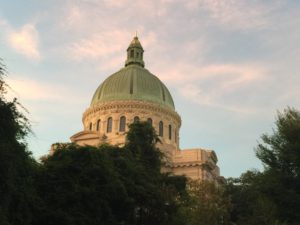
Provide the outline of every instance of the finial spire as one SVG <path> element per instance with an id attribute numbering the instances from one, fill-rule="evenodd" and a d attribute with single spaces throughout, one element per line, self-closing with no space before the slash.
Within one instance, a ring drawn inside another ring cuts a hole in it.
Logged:
<path id="1" fill-rule="evenodd" d="M 132 65 L 137 65 L 143 67 L 144 67 L 143 54 L 144 51 L 142 46 L 137 36 L 137 30 L 135 36 L 127 49 L 127 59 L 125 63 L 125 66 Z"/>

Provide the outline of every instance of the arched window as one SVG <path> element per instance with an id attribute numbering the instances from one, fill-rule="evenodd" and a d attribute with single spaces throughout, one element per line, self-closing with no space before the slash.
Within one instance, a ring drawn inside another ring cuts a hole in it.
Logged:
<path id="1" fill-rule="evenodd" d="M 136 52 L 136 58 L 139 58 L 139 52 Z"/>
<path id="2" fill-rule="evenodd" d="M 170 124 L 168 128 L 169 128 L 169 138 L 171 141 L 172 137 L 172 126 Z"/>
<path id="3" fill-rule="evenodd" d="M 119 130 L 120 132 L 124 132 L 125 131 L 126 123 L 126 118 L 127 117 L 123 116 L 121 118 L 120 116 Z"/>
<path id="4" fill-rule="evenodd" d="M 101 123 L 100 125 L 101 121 L 100 118 L 97 122 L 96 129 L 98 132 L 100 129 Z"/>
<path id="5" fill-rule="evenodd" d="M 177 142 L 177 133 L 175 128 L 174 133 L 174 140 L 176 144 Z"/>
<path id="6" fill-rule="evenodd" d="M 131 50 L 130 53 L 130 57 L 133 58 L 134 56 L 134 50 Z"/>
<path id="7" fill-rule="evenodd" d="M 92 131 L 92 121 L 89 125 L 89 130 Z"/>
<path id="8" fill-rule="evenodd" d="M 108 133 L 112 132 L 112 117 L 109 117 L 107 121 L 107 133 Z"/>
<path id="9" fill-rule="evenodd" d="M 159 136 L 163 137 L 163 123 L 161 120 L 159 123 Z"/>
<path id="10" fill-rule="evenodd" d="M 152 126 L 153 121 L 151 120 L 153 119 L 149 118 L 148 117 L 147 122 Z"/>
<path id="11" fill-rule="evenodd" d="M 138 116 L 135 116 L 134 119 L 134 123 L 136 122 L 140 122 L 138 121 L 140 120 Z"/>

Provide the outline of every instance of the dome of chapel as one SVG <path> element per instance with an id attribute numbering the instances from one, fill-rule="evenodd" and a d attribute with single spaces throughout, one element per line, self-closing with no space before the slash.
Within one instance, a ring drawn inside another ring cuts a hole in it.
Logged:
<path id="1" fill-rule="evenodd" d="M 143 53 L 144 51 L 137 37 L 134 37 L 127 50 L 127 59 L 125 63 L 125 67 L 110 76 L 99 86 L 95 92 L 91 102 L 91 106 L 110 101 L 121 100 L 137 100 L 153 102 L 170 109 L 175 111 L 174 103 L 171 94 L 167 88 L 155 75 L 151 74 L 148 70 L 144 68 Z"/>
<path id="2" fill-rule="evenodd" d="M 126 143 L 126 136 L 129 129 L 128 125 L 133 123 L 138 120 L 144 121 L 148 121 L 156 132 L 160 140 L 155 146 L 162 151 L 164 162 L 161 169 L 162 173 L 168 173 L 176 175 L 184 175 L 191 179 L 200 180 L 208 180 L 217 183 L 220 179 L 220 173 L 217 164 L 217 157 L 214 151 L 200 148 L 180 150 L 180 135 L 181 120 L 180 116 L 175 110 L 173 99 L 167 87 L 154 75 L 144 68 L 145 66 L 143 59 L 144 50 L 138 38 L 134 37 L 127 49 L 127 56 L 124 67 L 115 73 L 111 75 L 96 89 L 90 105 L 85 111 L 82 118 L 83 126 L 83 130 L 75 134 L 70 138 L 72 142 L 82 146 L 98 146 L 104 144 L 108 144 L 116 146 L 124 146 Z"/>

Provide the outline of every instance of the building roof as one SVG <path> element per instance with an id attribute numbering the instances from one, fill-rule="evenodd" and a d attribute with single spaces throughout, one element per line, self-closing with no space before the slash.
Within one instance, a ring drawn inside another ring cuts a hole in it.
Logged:
<path id="1" fill-rule="evenodd" d="M 127 50 L 127 59 L 125 63 L 125 67 L 108 77 L 97 89 L 93 97 L 91 102 L 91 106 L 104 102 L 118 100 L 137 100 L 150 101 L 173 110 L 175 110 L 174 102 L 170 93 L 166 86 L 154 75 L 144 68 L 143 53 L 144 51 L 137 37 L 134 37 Z"/>

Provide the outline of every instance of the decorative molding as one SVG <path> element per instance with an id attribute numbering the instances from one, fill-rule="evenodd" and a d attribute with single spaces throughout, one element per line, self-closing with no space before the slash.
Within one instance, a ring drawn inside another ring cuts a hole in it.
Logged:
<path id="1" fill-rule="evenodd" d="M 115 111 L 119 109 L 123 109 L 128 110 L 126 111 L 130 113 L 133 112 L 133 109 L 144 109 L 140 111 L 148 110 L 146 111 L 151 111 L 156 115 L 160 116 L 160 114 L 162 114 L 170 117 L 169 120 L 173 119 L 178 122 L 179 128 L 181 125 L 181 118 L 177 112 L 155 103 L 137 100 L 127 100 L 121 101 L 117 100 L 119 101 L 112 101 L 101 103 L 98 104 L 88 108 L 84 113 L 83 116 L 83 122 L 87 117 L 91 116 L 96 113 L 107 114 L 107 110 L 113 113 L 115 113 Z"/>
<path id="2" fill-rule="evenodd" d="M 164 165 L 165 167 L 172 168 L 177 168 L 190 167 L 194 167 L 201 166 L 201 168 L 206 168 L 211 171 L 216 167 L 216 165 L 208 164 L 207 162 L 203 162 L 199 161 L 198 162 L 194 161 L 195 162 L 191 161 L 189 162 L 175 163 L 171 163 Z"/>

